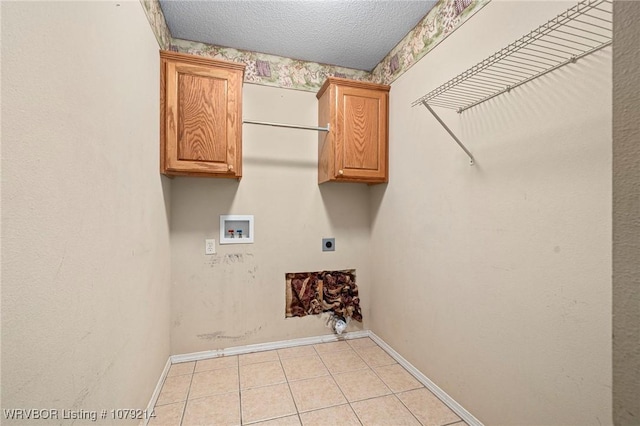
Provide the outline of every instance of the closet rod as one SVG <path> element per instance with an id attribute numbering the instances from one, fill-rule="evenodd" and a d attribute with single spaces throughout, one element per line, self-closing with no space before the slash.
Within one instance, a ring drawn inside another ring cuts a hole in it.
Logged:
<path id="1" fill-rule="evenodd" d="M 326 132 L 330 131 L 330 126 L 328 123 L 326 127 L 307 126 L 303 125 L 298 125 L 279 123 L 259 121 L 249 120 L 243 120 L 243 123 L 262 125 L 278 127 L 292 128 Z"/>

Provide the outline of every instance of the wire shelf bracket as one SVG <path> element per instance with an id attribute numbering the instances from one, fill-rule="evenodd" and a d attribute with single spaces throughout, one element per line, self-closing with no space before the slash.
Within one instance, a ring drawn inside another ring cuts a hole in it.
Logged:
<path id="1" fill-rule="evenodd" d="M 612 0 L 583 0 L 507 46 L 413 102 L 411 106 L 424 105 L 470 158 L 472 166 L 476 161 L 469 151 L 435 112 L 432 107 L 453 109 L 460 113 L 548 73 L 608 46 L 612 44 Z"/>
<path id="2" fill-rule="evenodd" d="M 457 137 L 453 132 L 443 121 L 431 107 L 426 101 L 422 101 L 423 104 L 427 109 L 436 119 L 443 127 L 461 148 L 470 158 L 470 165 L 475 165 L 475 160 L 472 154 L 466 147 Z"/>

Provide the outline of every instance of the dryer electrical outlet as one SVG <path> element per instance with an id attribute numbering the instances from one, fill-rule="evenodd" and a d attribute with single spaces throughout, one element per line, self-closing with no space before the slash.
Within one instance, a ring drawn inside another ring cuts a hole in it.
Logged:
<path id="1" fill-rule="evenodd" d="M 322 241 L 322 251 L 335 251 L 335 238 L 323 238 Z"/>

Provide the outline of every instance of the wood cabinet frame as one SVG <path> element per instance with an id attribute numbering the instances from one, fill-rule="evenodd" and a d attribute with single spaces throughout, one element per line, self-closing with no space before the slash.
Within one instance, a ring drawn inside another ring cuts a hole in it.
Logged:
<path id="1" fill-rule="evenodd" d="M 160 165 L 161 173 L 168 175 L 204 176 L 235 178 L 239 179 L 242 175 L 242 91 L 244 64 L 222 61 L 174 52 L 161 51 L 160 125 Z"/>
<path id="2" fill-rule="evenodd" d="M 330 131 L 318 134 L 318 183 L 331 181 L 381 183 L 388 181 L 388 103 L 390 86 L 357 81 L 333 77 L 329 77 L 317 94 L 318 102 L 318 122 L 320 127 L 329 123 Z"/>

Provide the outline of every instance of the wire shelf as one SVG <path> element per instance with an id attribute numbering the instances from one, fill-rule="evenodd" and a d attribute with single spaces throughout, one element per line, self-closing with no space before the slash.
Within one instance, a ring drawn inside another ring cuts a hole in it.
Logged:
<path id="1" fill-rule="evenodd" d="M 460 114 L 463 111 L 511 90 L 534 79 L 612 44 L 612 0 L 584 0 L 457 76 L 412 103 L 412 107 L 422 104 L 457 110 Z"/>

